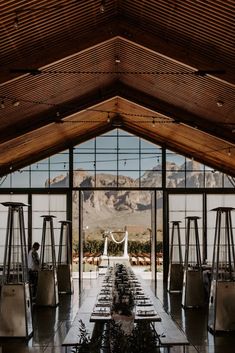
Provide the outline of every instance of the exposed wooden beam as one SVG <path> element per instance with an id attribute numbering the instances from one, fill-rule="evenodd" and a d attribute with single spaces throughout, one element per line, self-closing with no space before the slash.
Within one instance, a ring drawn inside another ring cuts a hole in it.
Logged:
<path id="1" fill-rule="evenodd" d="M 93 30 L 84 37 L 71 39 L 61 43 L 59 50 L 57 51 L 46 47 L 43 51 L 41 47 L 33 56 L 20 58 L 14 63 L 14 67 L 12 67 L 12 63 L 1 68 L 1 72 L 0 85 L 19 76 L 15 73 L 10 73 L 10 70 L 16 68 L 21 68 L 38 69 L 81 51 L 87 49 L 104 41 L 119 35 L 121 37 L 125 38 L 138 44 L 145 49 L 147 48 L 191 68 L 195 68 L 195 70 L 226 70 L 225 74 L 221 75 L 213 74 L 217 79 L 225 81 L 235 86 L 235 69 L 225 62 L 223 66 L 218 67 L 217 61 L 211 59 L 203 53 L 193 52 L 190 46 L 189 47 L 185 46 L 183 47 L 176 43 L 142 30 L 138 23 L 128 21 L 123 17 L 117 17 L 99 26 L 96 31 Z M 53 38 L 49 39 L 53 42 Z"/>
<path id="2" fill-rule="evenodd" d="M 231 143 L 235 143 L 235 137 L 233 133 L 218 124 L 213 123 L 213 124 L 209 121 L 191 113 L 182 109 L 183 108 L 176 107 L 168 103 L 146 94 L 130 87 L 119 82 L 117 85 L 117 94 L 126 99 L 136 103 L 150 109 L 154 111 L 162 114 L 173 119 L 177 122 L 186 124 L 192 127 L 203 131 L 211 135 L 224 140 L 230 141 Z"/>
<path id="3" fill-rule="evenodd" d="M 115 80 L 112 84 L 102 88 L 102 90 L 98 89 L 84 96 L 72 101 L 62 104 L 57 107 L 61 115 L 60 119 L 88 108 L 116 96 L 119 96 L 147 108 L 171 118 L 177 122 L 187 124 L 187 125 L 205 132 L 211 135 L 235 144 L 235 137 L 233 133 L 218 124 L 213 124 L 209 121 L 193 114 L 178 107 L 173 106 L 156 98 L 123 84 L 120 82 Z M 33 131 L 58 120 L 55 109 L 51 109 L 46 112 L 28 119 L 24 122 L 14 125 L 14 129 L 2 129 L 0 132 L 0 143 L 13 139 L 23 134 Z"/>

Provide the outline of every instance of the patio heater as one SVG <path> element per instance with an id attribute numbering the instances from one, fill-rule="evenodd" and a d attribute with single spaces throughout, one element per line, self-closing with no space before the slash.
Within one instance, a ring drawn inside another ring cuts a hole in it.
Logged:
<path id="1" fill-rule="evenodd" d="M 182 301 L 182 306 L 185 308 L 196 308 L 201 307 L 205 305 L 205 295 L 203 281 L 203 276 L 202 269 L 200 248 L 198 226 L 198 220 L 201 217 L 194 216 L 186 217 L 187 221 L 186 234 L 186 243 L 185 254 L 184 273 L 183 288 Z"/>
<path id="2" fill-rule="evenodd" d="M 212 265 L 211 284 L 209 304 L 208 327 L 210 331 L 214 332 L 235 331 L 235 261 L 234 242 L 232 229 L 231 212 L 235 208 L 227 207 L 219 207 L 212 210 L 212 211 L 216 211 L 216 223 L 214 244 Z"/>
<path id="3" fill-rule="evenodd" d="M 54 307 L 59 304 L 58 293 L 57 273 L 56 264 L 55 246 L 54 237 L 53 219 L 56 216 L 50 215 L 42 215 L 43 221 L 42 239 L 41 246 L 40 263 L 38 275 L 38 281 L 36 299 L 36 305 L 43 306 L 49 306 Z"/>
<path id="4" fill-rule="evenodd" d="M 3 268 L 0 307 L 0 337 L 19 337 L 29 339 L 33 333 L 32 320 L 30 293 L 28 277 L 27 250 L 25 232 L 24 222 L 23 207 L 28 205 L 18 202 L 5 202 L 1 204 L 8 207 L 8 216 L 5 248 Z"/>
<path id="5" fill-rule="evenodd" d="M 171 235 L 170 254 L 170 262 L 169 266 L 168 283 L 168 291 L 171 292 L 180 292 L 182 291 L 183 283 L 183 267 L 182 252 L 181 248 L 180 225 L 181 221 L 172 221 L 172 231 Z"/>
<path id="6" fill-rule="evenodd" d="M 60 221 L 61 225 L 60 233 L 60 237 L 58 257 L 57 270 L 58 283 L 58 287 L 59 293 L 64 293 L 71 294 L 73 293 L 72 270 L 72 263 L 71 248 L 70 227 L 71 221 Z"/>

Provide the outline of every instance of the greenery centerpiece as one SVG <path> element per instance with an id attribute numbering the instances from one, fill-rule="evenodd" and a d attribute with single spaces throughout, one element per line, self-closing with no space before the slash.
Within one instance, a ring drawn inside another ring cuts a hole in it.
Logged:
<path id="1" fill-rule="evenodd" d="M 138 324 L 134 324 L 134 318 L 133 309 L 135 304 L 134 297 L 134 293 L 130 283 L 128 272 L 124 264 L 117 264 L 113 270 L 114 279 L 113 292 L 112 315 L 112 320 L 106 325 L 106 329 L 94 337 L 95 336 L 90 337 L 83 322 L 80 320 L 79 335 L 79 342 L 77 346 L 73 348 L 72 353 L 100 353 L 101 351 L 107 353 L 154 353 L 159 352 L 159 344 L 156 333 L 149 323 L 144 322 Z"/>

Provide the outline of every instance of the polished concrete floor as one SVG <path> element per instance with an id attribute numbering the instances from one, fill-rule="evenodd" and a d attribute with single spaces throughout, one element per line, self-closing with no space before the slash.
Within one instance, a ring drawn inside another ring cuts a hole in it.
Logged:
<path id="1" fill-rule="evenodd" d="M 27 342 L 17 339 L 0 339 L 0 345 L 2 348 L 2 353 L 42 353 L 60 353 L 66 351 L 60 346 L 64 338 L 70 327 L 79 305 L 78 290 L 78 282 L 76 278 L 74 281 L 75 291 L 74 295 L 60 295 L 60 305 L 56 308 L 33 308 L 34 333 L 33 337 Z M 177 294 L 168 295 L 162 285 L 160 278 L 158 282 L 157 295 L 162 302 L 165 308 L 172 316 L 177 323 L 186 333 L 190 343 L 190 347 L 186 347 L 185 353 L 235 353 L 235 335 L 219 336 L 215 337 L 207 331 L 207 314 L 206 310 L 190 309 L 192 310 L 185 310 L 181 308 L 181 295 Z M 96 279 L 89 278 L 84 280 L 84 288 L 89 289 L 96 286 Z M 173 347 L 170 353 L 183 353 L 183 349 L 179 347 Z M 144 279 L 148 281 L 151 286 L 150 280 Z M 163 348 L 160 352 L 164 352 Z"/>

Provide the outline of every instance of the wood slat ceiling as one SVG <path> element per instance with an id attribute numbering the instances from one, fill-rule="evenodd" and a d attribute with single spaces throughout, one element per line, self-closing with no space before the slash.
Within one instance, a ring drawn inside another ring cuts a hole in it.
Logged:
<path id="1" fill-rule="evenodd" d="M 195 156 L 196 160 L 203 162 L 212 167 L 217 169 L 219 163 L 223 171 L 235 174 L 235 162 L 233 146 L 231 143 L 218 139 L 196 129 L 193 129 L 184 124 L 177 124 L 171 119 L 120 97 L 115 97 L 111 99 L 66 118 L 61 123 L 51 123 L 32 132 L 24 134 L 12 140 L 1 144 L 0 159 L 2 162 L 2 170 L 9 171 L 13 168 L 17 169 L 30 163 L 35 162 L 46 157 L 59 149 L 64 149 L 112 129 L 118 126 L 125 130 L 129 131 L 157 144 L 163 145 L 169 149 L 173 149 L 188 156 Z M 12 154 L 14 154 L 14 166 L 12 166 Z M 231 148 L 231 157 L 227 154 Z"/>
<path id="2" fill-rule="evenodd" d="M 228 147 L 235 153 L 235 67 L 234 63 L 235 45 L 235 0 L 157 0 L 105 0 L 105 12 L 100 12 L 101 0 L 54 0 L 20 1 L 12 0 L 0 4 L 1 25 L 0 30 L 0 93 L 1 100 L 0 119 L 0 155 L 1 175 L 11 170 L 20 168 L 34 161 L 66 148 L 73 143 L 77 143 L 113 128 L 107 121 L 107 111 L 113 116 L 122 112 L 123 128 L 155 142 L 189 155 L 220 170 L 235 174 L 235 168 L 232 156 L 228 158 Z M 151 124 L 138 121 L 130 114 L 139 110 L 139 115 L 145 115 L 147 107 L 151 109 L 151 113 L 159 114 L 181 123 L 177 125 L 173 123 L 162 125 L 158 135 Z M 74 117 L 84 122 L 76 124 L 56 124 L 58 120 L 66 120 Z M 98 102 L 104 111 L 99 113 L 88 107 L 96 107 Z M 204 74 L 197 75 L 197 70 L 204 70 Z"/>
<path id="3" fill-rule="evenodd" d="M 140 1 L 136 0 L 122 0 L 120 6 L 122 10 L 122 15 L 126 17 L 127 19 L 139 24 L 143 30 L 150 31 L 158 36 L 161 35 L 170 42 L 174 42 L 185 48 L 194 51 L 200 51 L 220 64 L 224 63 L 234 65 L 234 44 L 235 6 L 233 0 L 226 1 L 222 0 L 157 0 Z"/>

